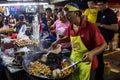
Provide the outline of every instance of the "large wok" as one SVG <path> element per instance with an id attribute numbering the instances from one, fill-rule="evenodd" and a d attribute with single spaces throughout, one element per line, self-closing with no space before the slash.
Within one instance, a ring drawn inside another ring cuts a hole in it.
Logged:
<path id="1" fill-rule="evenodd" d="M 33 78 L 42 79 L 46 79 L 44 80 L 49 79 L 53 80 L 58 79 L 63 79 L 69 76 L 70 75 L 60 78 L 55 78 L 51 76 L 53 75 L 47 76 L 42 75 L 36 76 L 29 74 L 28 69 L 28 65 L 29 67 L 30 62 L 33 62 L 40 59 L 43 54 L 45 54 L 45 53 L 41 51 L 41 52 L 38 53 L 32 52 L 25 56 L 24 57 L 22 64 L 23 68 L 28 74 L 30 76 Z M 53 65 L 51 66 L 55 65 L 53 69 L 58 68 L 60 67 L 57 65 L 61 65 L 58 63 L 65 62 L 63 61 L 68 61 L 71 63 L 69 64 L 74 64 L 74 63 L 70 58 L 63 56 L 62 56 L 61 52 L 60 54 L 55 54 L 56 60 L 54 61 L 58 61 L 56 63 L 50 62 L 51 61 L 47 62 L 47 65 L 51 65 L 49 66 Z M 52 58 L 54 53 L 51 53 L 52 57 L 49 57 L 50 53 L 48 56 L 48 58 Z M 76 65 L 74 65 L 73 68 L 74 71 L 76 69 Z M 60 61 L 61 62 L 59 62 L 59 61 Z"/>

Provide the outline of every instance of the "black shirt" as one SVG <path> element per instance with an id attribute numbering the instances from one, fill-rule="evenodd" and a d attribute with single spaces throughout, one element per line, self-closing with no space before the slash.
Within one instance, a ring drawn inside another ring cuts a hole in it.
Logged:
<path id="1" fill-rule="evenodd" d="M 95 22 L 108 25 L 114 24 L 117 24 L 117 17 L 113 10 L 109 9 L 111 8 L 106 8 L 105 10 L 101 11 L 99 11 L 97 17 L 97 21 Z M 114 31 L 106 29 L 102 27 L 99 27 L 99 28 L 105 39 L 107 43 L 111 40 L 112 40 L 112 39 L 114 35 Z"/>

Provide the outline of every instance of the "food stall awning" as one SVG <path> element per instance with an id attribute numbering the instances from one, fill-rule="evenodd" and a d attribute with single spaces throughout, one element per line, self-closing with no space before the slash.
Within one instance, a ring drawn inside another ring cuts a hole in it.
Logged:
<path id="1" fill-rule="evenodd" d="M 69 0 L 50 0 L 50 3 L 55 3 L 67 1 Z"/>
<path id="2" fill-rule="evenodd" d="M 20 0 L 6 0 L 9 1 L 22 1 Z M 36 1 L 34 0 L 21 0 L 24 1 Z"/>

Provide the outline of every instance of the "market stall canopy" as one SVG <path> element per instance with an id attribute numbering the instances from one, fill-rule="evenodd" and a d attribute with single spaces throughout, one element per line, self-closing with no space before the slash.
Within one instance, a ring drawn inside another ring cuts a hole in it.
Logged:
<path id="1" fill-rule="evenodd" d="M 56 3 L 66 1 L 68 0 L 51 0 L 50 3 Z"/>
<path id="2" fill-rule="evenodd" d="M 0 3 L 8 3 L 11 2 L 9 3 L 14 2 L 49 2 L 51 0 L 0 0 Z"/>
<path id="3" fill-rule="evenodd" d="M 9 1 L 22 1 L 20 0 L 6 0 Z M 24 1 L 36 1 L 34 0 L 21 0 Z"/>
<path id="4" fill-rule="evenodd" d="M 47 0 L 6 0 L 9 1 L 49 1 Z"/>

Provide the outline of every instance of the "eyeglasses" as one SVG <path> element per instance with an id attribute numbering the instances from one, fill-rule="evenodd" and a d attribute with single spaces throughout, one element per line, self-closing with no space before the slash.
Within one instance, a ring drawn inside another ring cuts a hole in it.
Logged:
<path id="1" fill-rule="evenodd" d="M 70 10 L 66 7 L 65 6 L 64 11 L 68 12 Z"/>

